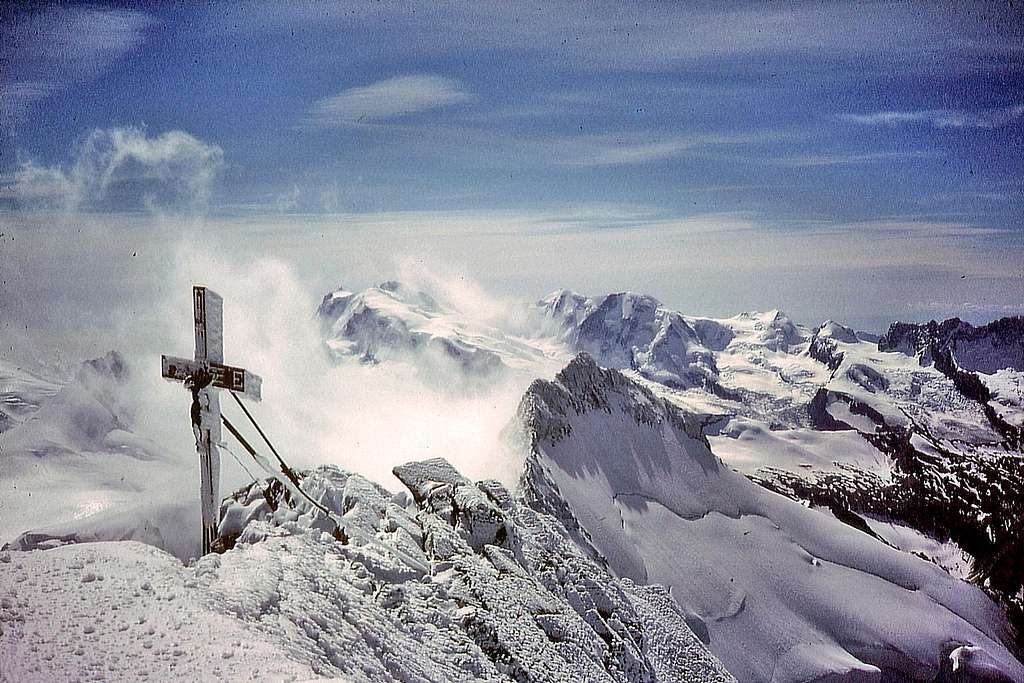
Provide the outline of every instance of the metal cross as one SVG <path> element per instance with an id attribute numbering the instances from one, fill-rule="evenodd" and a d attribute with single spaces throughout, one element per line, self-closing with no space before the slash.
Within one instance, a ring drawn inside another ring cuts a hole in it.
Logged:
<path id="1" fill-rule="evenodd" d="M 225 389 L 246 395 L 256 401 L 260 400 L 261 378 L 242 368 L 228 366 L 223 363 L 223 298 L 205 287 L 193 286 L 195 335 L 195 360 L 162 355 L 162 377 L 183 382 L 192 393 L 192 426 L 200 459 L 201 485 L 200 489 L 202 520 L 202 554 L 208 554 L 217 534 L 220 501 L 219 496 L 220 460 L 217 444 L 221 441 L 219 399 L 215 389 Z"/>

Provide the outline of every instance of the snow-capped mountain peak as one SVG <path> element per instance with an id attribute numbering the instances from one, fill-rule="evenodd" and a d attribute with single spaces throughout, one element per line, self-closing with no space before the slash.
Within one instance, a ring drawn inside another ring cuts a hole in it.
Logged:
<path id="1" fill-rule="evenodd" d="M 722 464 L 714 455 L 698 423 L 613 369 L 602 369 L 589 357 L 579 356 L 552 382 L 535 382 L 521 407 L 530 453 L 523 485 L 534 506 L 566 521 L 617 576 L 668 585 L 695 631 L 705 634 L 710 647 L 740 680 L 811 680 L 829 676 L 936 677 L 948 666 L 951 641 L 986 654 L 976 661 L 994 662 L 1005 677 L 1024 677 L 1024 669 L 999 642 L 1006 636 L 994 605 L 982 592 L 953 578 L 930 562 L 894 549 L 843 522 L 764 489 Z M 869 605 L 887 602 L 884 613 Z"/>

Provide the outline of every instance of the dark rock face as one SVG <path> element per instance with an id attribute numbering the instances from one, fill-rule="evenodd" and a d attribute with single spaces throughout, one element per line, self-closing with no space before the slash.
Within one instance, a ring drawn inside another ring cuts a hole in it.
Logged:
<path id="1" fill-rule="evenodd" d="M 822 386 L 816 393 L 809 405 L 808 409 L 812 424 L 815 428 L 826 431 L 839 431 L 856 429 L 853 425 L 836 418 L 827 410 L 828 406 L 837 402 L 846 404 L 851 414 L 864 416 L 877 426 L 885 425 L 885 419 L 878 411 L 847 394 L 830 390 Z"/>
<path id="2" fill-rule="evenodd" d="M 852 413 L 870 417 L 877 425 L 876 433 L 864 435 L 876 448 L 893 459 L 892 481 L 885 482 L 860 470 L 807 477 L 771 468 L 752 478 L 760 484 L 785 495 L 835 509 L 863 513 L 901 521 L 941 541 L 953 540 L 975 559 L 971 578 L 1001 601 L 1019 632 L 1024 634 L 1024 604 L 1021 599 L 1024 588 L 1024 480 L 1024 459 L 1019 454 L 976 451 L 955 452 L 936 441 L 914 425 L 904 428 L 886 424 L 870 407 L 822 388 L 810 405 L 816 428 L 828 430 L 853 428 L 832 416 L 824 409 L 829 401 L 846 400 Z"/>
<path id="3" fill-rule="evenodd" d="M 933 320 L 925 324 L 893 323 L 886 334 L 879 339 L 878 346 L 881 351 L 898 351 L 911 355 L 922 353 L 922 363 L 931 363 L 939 353 L 948 352 L 962 370 L 990 374 L 1007 367 L 1020 371 L 1024 369 L 1024 317 L 1017 316 L 1003 318 L 977 328 L 957 318 L 938 322 Z"/>
<path id="4" fill-rule="evenodd" d="M 691 322 L 691 326 L 699 339 L 704 346 L 714 351 L 721 351 L 725 349 L 735 337 L 734 332 L 729 328 L 714 320 L 702 319 L 696 319 Z"/>
<path id="5" fill-rule="evenodd" d="M 858 341 L 857 333 L 852 329 L 831 321 L 825 321 L 814 333 L 809 344 L 807 352 L 811 357 L 827 366 L 833 371 L 837 370 L 844 360 L 844 354 L 838 350 L 837 342 L 854 343 Z"/>
<path id="6" fill-rule="evenodd" d="M 959 394 L 977 403 L 1002 440 L 982 448 L 934 437 L 926 424 L 907 415 L 907 424 L 894 424 L 864 402 L 869 394 L 883 397 L 890 388 L 887 378 L 868 364 L 848 362 L 839 347 L 859 340 L 853 331 L 830 322 L 821 326 L 809 345 L 808 354 L 833 370 L 833 378 L 851 381 L 868 393 L 857 397 L 829 387 L 820 388 L 807 408 L 815 428 L 823 430 L 857 429 L 878 449 L 893 460 L 892 481 L 886 482 L 858 469 L 804 476 L 766 467 L 753 480 L 788 496 L 846 512 L 838 518 L 865 513 L 903 522 L 939 540 L 952 540 L 974 558 L 973 581 L 1000 600 L 1020 632 L 1024 632 L 1024 566 L 1019 558 L 1024 555 L 1024 460 L 1021 430 L 1001 417 L 991 403 L 992 393 L 983 380 L 984 373 L 1021 366 L 1024 318 L 1006 318 L 978 328 L 957 319 L 918 325 L 897 322 L 877 341 L 878 351 L 902 353 L 919 358 L 921 365 L 931 365 L 950 380 Z M 841 411 L 827 409 L 837 401 L 846 404 Z M 856 415 L 870 420 L 852 420 Z M 852 425 L 843 420 L 850 414 Z"/>

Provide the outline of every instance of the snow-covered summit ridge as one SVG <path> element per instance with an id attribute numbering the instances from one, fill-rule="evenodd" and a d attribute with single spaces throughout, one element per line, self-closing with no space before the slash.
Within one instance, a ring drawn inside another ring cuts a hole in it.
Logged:
<path id="1" fill-rule="evenodd" d="M 616 579 L 576 547 L 556 520 L 529 507 L 496 481 L 471 482 L 443 459 L 434 459 L 397 466 L 394 473 L 410 492 L 393 494 L 360 476 L 329 465 L 303 474 L 302 486 L 339 520 L 343 533 L 325 534 L 327 520 L 304 500 L 288 500 L 285 490 L 271 480 L 247 487 L 225 501 L 221 541 L 234 547 L 219 558 L 206 558 L 198 564 L 216 604 L 248 621 L 259 631 L 280 636 L 282 649 L 323 676 L 349 676 L 362 680 L 456 681 L 461 680 L 611 681 L 734 681 L 689 628 L 665 589 Z"/>
<path id="2" fill-rule="evenodd" d="M 569 342 L 575 351 L 588 353 L 599 359 L 603 366 L 636 370 L 645 377 L 669 386 L 687 388 L 696 386 L 710 388 L 717 384 L 718 373 L 713 354 L 703 345 L 696 332 L 679 313 L 669 310 L 653 297 L 625 292 L 609 295 L 598 301 L 570 335 Z"/>
<path id="3" fill-rule="evenodd" d="M 586 352 L 605 367 L 634 370 L 647 379 L 678 389 L 700 388 L 717 393 L 728 393 L 722 389 L 716 355 L 738 340 L 743 344 L 756 344 L 768 350 L 786 352 L 804 343 L 808 335 L 783 313 L 777 310 L 760 313 L 746 313 L 724 320 L 686 316 L 670 309 L 652 296 L 625 292 L 612 293 L 603 297 L 591 298 L 566 290 L 556 290 L 536 303 L 533 308 L 541 323 L 537 326 L 540 334 L 554 334 L 575 352 Z"/>
<path id="4" fill-rule="evenodd" d="M 608 563 L 615 576 L 668 585 L 695 632 L 704 633 L 710 648 L 740 680 L 800 681 L 832 676 L 887 680 L 933 679 L 949 673 L 962 645 L 984 654 L 974 661 L 994 666 L 1010 681 L 1024 676 L 1024 670 L 1001 642 L 1010 635 L 999 608 L 979 590 L 953 578 L 931 563 L 896 549 L 830 516 L 763 489 L 718 461 L 694 420 L 616 370 L 599 368 L 589 357 L 579 356 L 553 381 L 538 381 L 530 388 L 521 408 L 525 438 L 531 450 L 524 479 L 524 495 L 533 506 L 577 525 L 576 534 Z"/>

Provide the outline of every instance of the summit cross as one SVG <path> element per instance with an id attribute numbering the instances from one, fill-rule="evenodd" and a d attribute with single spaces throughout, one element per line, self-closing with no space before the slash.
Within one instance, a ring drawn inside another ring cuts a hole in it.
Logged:
<path id="1" fill-rule="evenodd" d="M 200 490 L 202 522 L 202 555 L 209 554 L 217 534 L 219 510 L 220 458 L 216 445 L 221 442 L 221 416 L 217 388 L 243 394 L 256 401 L 260 400 L 261 378 L 242 368 L 225 365 L 223 347 L 223 298 L 206 287 L 193 286 L 195 339 L 195 360 L 165 355 L 161 357 L 162 375 L 166 379 L 182 381 L 192 394 L 191 420 L 200 462 L 201 485 Z"/>

